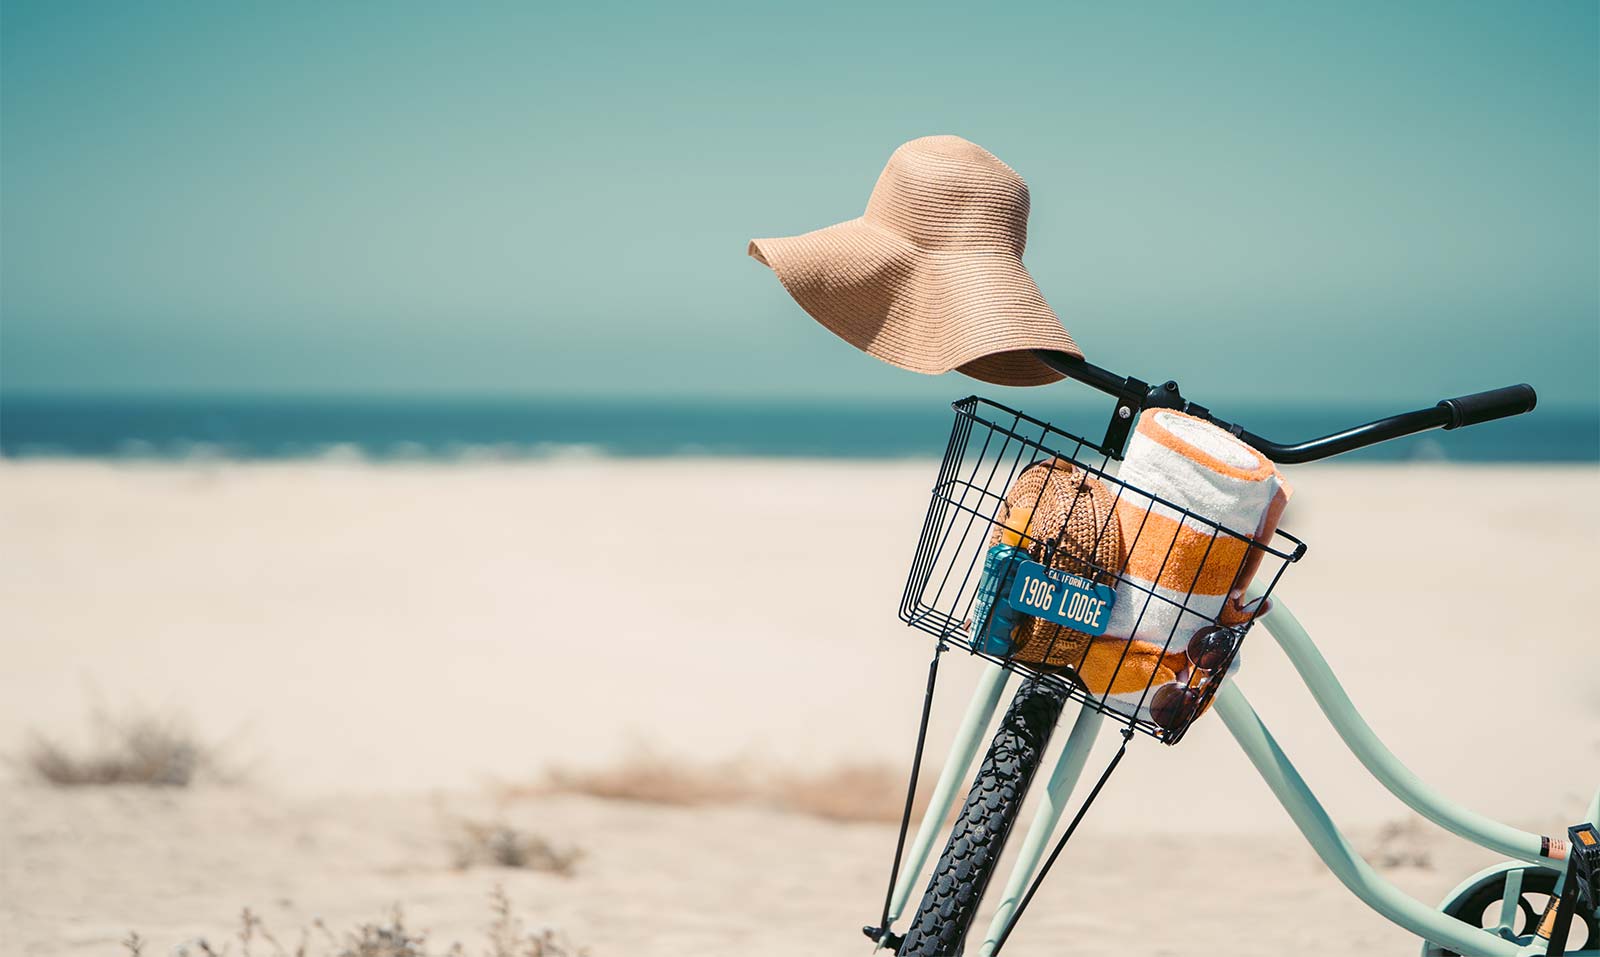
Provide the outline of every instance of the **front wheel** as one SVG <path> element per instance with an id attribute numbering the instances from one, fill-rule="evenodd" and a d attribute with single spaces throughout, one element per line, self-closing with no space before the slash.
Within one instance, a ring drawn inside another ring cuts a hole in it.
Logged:
<path id="1" fill-rule="evenodd" d="M 1002 720 L 906 936 L 897 952 L 900 957 L 953 957 L 960 954 L 971 923 L 1067 699 L 1067 689 L 1057 681 L 1036 679 L 1023 682 Z"/>

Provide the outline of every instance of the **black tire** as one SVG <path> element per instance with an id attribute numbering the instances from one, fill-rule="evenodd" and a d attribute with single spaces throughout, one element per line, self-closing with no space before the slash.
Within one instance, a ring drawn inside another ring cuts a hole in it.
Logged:
<path id="1" fill-rule="evenodd" d="M 897 953 L 901 957 L 955 957 L 961 953 L 969 929 L 1067 698 L 1067 689 L 1056 680 L 1028 680 L 1019 688 L 999 727 L 914 918 Z"/>

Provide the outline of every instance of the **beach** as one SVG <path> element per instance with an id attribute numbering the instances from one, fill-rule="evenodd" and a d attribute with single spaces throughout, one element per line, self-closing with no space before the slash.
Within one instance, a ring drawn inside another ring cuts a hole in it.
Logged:
<path id="1" fill-rule="evenodd" d="M 932 640 L 895 619 L 935 463 L 568 458 L 504 463 L 0 461 L 0 754 L 23 754 L 33 733 L 86 741 L 92 711 L 156 710 L 188 721 L 228 764 L 227 778 L 180 789 L 45 787 L 14 761 L 0 787 L 0 951 L 30 954 L 109 954 L 133 930 L 159 955 L 192 938 L 226 939 L 245 906 L 290 937 L 317 918 L 345 927 L 398 905 L 437 942 L 465 938 L 486 922 L 488 893 L 498 884 L 520 911 L 600 955 L 868 953 L 858 928 L 878 918 L 896 830 L 883 820 L 830 820 L 775 798 L 700 797 L 675 804 L 616 800 L 550 785 L 550 768 L 582 773 L 639 760 L 823 781 L 837 768 L 880 768 L 895 781 L 908 770 Z M 1600 475 L 1594 466 L 1431 465 L 1314 466 L 1289 472 L 1296 489 L 1284 526 L 1310 545 L 1279 587 L 1377 733 L 1419 775 L 1468 807 L 1541 834 L 1576 821 L 1600 780 L 1600 708 L 1591 671 L 1597 631 L 1585 608 L 1600 525 Z M 1202 719 L 1176 748 L 1139 738 L 1005 953 L 1092 953 L 1115 934 L 1130 954 L 1332 954 L 1412 952 L 1416 942 L 1353 899 L 1310 851 L 1215 717 Z M 1246 640 L 1238 682 L 1335 819 L 1399 886 L 1430 904 L 1493 857 L 1420 824 L 1345 751 L 1271 638 L 1259 628 Z M 450 835 L 466 819 L 501 821 L 582 852 L 569 874 L 455 864 Z M 923 780 L 929 788 L 982 663 L 954 654 L 943 663 Z"/>

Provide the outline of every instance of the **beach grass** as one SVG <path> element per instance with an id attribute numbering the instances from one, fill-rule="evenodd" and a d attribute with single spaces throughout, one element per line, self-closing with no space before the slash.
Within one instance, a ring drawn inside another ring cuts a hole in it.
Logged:
<path id="1" fill-rule="evenodd" d="M 483 932 L 482 949 L 469 950 L 463 942 L 457 940 L 439 949 L 430 943 L 427 933 L 408 926 L 403 909 L 397 905 L 380 918 L 338 932 L 320 920 L 300 929 L 288 943 L 276 935 L 256 912 L 246 906 L 242 911 L 233 938 L 216 942 L 200 937 L 176 946 L 174 957 L 223 957 L 234 953 L 244 957 L 464 957 L 469 953 L 480 953 L 488 957 L 589 957 L 589 949 L 573 945 L 564 935 L 550 928 L 530 929 L 514 909 L 504 889 L 497 885 L 490 893 L 490 920 Z M 148 940 L 135 931 L 120 942 L 128 957 L 148 957 Z"/>
<path id="2" fill-rule="evenodd" d="M 115 715 L 101 709 L 91 713 L 92 743 L 74 748 L 57 737 L 36 731 L 30 735 L 15 761 L 33 781 L 55 787 L 73 787 L 131 785 L 174 788 L 187 787 L 202 775 L 220 771 L 217 750 L 197 737 L 188 721 L 173 715 L 144 710 Z"/>
<path id="3" fill-rule="evenodd" d="M 583 852 L 575 846 L 560 846 L 541 836 L 524 831 L 502 820 L 478 820 L 464 819 L 453 822 L 450 844 L 453 866 L 459 870 L 488 866 L 529 870 L 569 877 L 573 874 Z"/>
<path id="4" fill-rule="evenodd" d="M 903 812 L 907 771 L 881 762 L 846 761 L 819 769 L 781 770 L 748 760 L 707 762 L 667 755 L 658 750 L 637 746 L 613 763 L 583 768 L 555 765 L 548 769 L 541 784 L 505 789 L 509 796 L 556 793 L 575 794 L 606 799 L 671 806 L 748 805 L 840 822 L 898 822 Z M 924 808 L 928 789 L 921 787 L 914 813 Z"/>

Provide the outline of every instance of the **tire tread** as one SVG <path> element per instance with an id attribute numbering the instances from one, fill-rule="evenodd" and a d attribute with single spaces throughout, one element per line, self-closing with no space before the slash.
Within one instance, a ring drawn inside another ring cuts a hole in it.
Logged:
<path id="1" fill-rule="evenodd" d="M 962 951 L 967 933 L 1022 804 L 1068 696 L 1065 688 L 1055 681 L 1032 679 L 1022 684 L 1000 724 L 941 857 L 935 867 L 923 899 L 898 952 L 899 957 L 957 957 Z"/>

